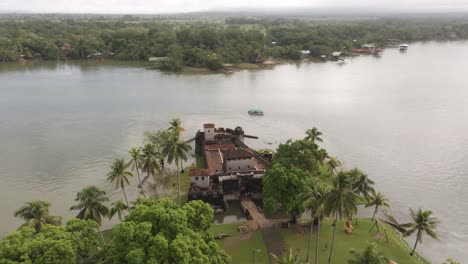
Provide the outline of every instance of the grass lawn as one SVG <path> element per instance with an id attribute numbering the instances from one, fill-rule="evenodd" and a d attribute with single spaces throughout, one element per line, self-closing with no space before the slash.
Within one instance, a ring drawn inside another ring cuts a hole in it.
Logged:
<path id="1" fill-rule="evenodd" d="M 241 234 L 237 231 L 237 227 L 246 223 L 237 223 L 217 225 L 212 225 L 210 231 L 215 235 L 221 233 L 230 234 L 232 237 L 227 237 L 221 240 L 216 240 L 217 242 L 226 252 L 232 259 L 231 263 L 236 264 L 241 264 L 252 263 L 253 250 L 260 249 L 260 252 L 255 252 L 255 263 L 269 263 L 269 259 L 266 247 L 261 233 L 259 230 L 245 234 Z"/>
<path id="2" fill-rule="evenodd" d="M 380 227 L 380 234 L 374 229 L 370 234 L 368 232 L 372 225 L 371 219 L 359 219 L 359 225 L 354 225 L 353 235 L 349 235 L 344 232 L 344 226 L 343 222 L 339 222 L 336 233 L 335 247 L 332 262 L 342 264 L 347 263 L 351 256 L 349 249 L 353 248 L 358 251 L 362 251 L 369 242 L 377 242 L 376 250 L 390 259 L 395 261 L 400 264 L 418 264 L 417 256 L 411 257 L 406 245 L 398 239 L 398 234 L 391 228 L 387 226 L 387 231 L 389 243 L 386 242 L 383 230 Z M 299 252 L 300 259 L 305 261 L 307 253 L 308 234 L 301 234 L 294 228 L 289 229 L 281 229 L 280 231 L 288 246 L 293 249 L 293 252 Z M 327 219 L 321 226 L 319 248 L 319 263 L 327 263 L 329 251 L 331 244 L 333 228 L 332 224 L 332 220 Z M 316 232 L 314 230 L 311 254 L 313 260 L 315 254 L 315 238 Z M 422 263 L 430 263 L 424 260 Z M 324 247 L 328 244 L 328 248 Z"/>

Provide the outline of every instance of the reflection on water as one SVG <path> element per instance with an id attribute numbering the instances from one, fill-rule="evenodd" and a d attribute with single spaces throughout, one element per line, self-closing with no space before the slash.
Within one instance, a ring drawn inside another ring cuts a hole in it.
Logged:
<path id="1" fill-rule="evenodd" d="M 214 221 L 215 224 L 230 223 L 245 221 L 248 219 L 242 210 L 239 201 L 230 201 L 228 202 L 229 210 L 223 213 L 219 213 L 215 214 Z"/>
<path id="2" fill-rule="evenodd" d="M 20 226 L 20 220 L 13 217 L 13 212 L 25 202 L 36 199 L 52 201 L 52 213 L 61 215 L 68 220 L 77 213 L 68 211 L 77 192 L 84 186 L 92 184 L 102 187 L 110 194 L 111 200 L 122 199 L 122 194 L 106 181 L 106 174 L 112 160 L 125 155 L 130 147 L 141 146 L 143 131 L 166 128 L 171 117 L 181 117 L 185 128 L 184 137 L 191 138 L 204 122 L 213 122 L 225 127 L 242 126 L 247 134 L 259 136 L 258 140 L 247 139 L 247 144 L 254 148 L 273 148 L 290 138 L 300 138 L 307 129 L 316 126 L 324 133 L 324 146 L 331 154 L 342 160 L 347 168 L 358 166 L 377 182 L 377 186 L 391 201 L 391 213 L 403 222 L 409 220 L 408 207 L 430 209 L 441 219 L 440 230 L 442 243 L 426 239 L 420 248 L 422 253 L 438 263 L 449 256 L 460 260 L 467 256 L 465 250 L 468 246 L 468 176 L 468 121 L 468 74 L 468 42 L 413 43 L 405 55 L 394 49 L 387 49 L 381 58 L 364 56 L 353 58 L 341 65 L 334 62 L 322 63 L 286 64 L 267 71 L 243 71 L 228 75 L 188 75 L 168 74 L 145 69 L 139 65 L 113 62 L 29 63 L 0 63 L 0 202 L 0 237 Z M 260 108 L 266 112 L 261 118 L 248 116 L 247 109 Z M 223 221 L 227 222 L 239 220 L 234 205 Z M 132 200 L 137 196 L 135 184 L 127 189 Z M 112 222 L 105 222 L 107 228 Z"/>

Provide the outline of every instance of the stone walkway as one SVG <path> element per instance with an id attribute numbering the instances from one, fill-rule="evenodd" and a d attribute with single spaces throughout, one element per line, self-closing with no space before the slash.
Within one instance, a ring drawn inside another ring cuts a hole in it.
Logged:
<path id="1" fill-rule="evenodd" d="M 263 214 L 259 211 L 257 207 L 250 197 L 245 197 L 241 197 L 241 204 L 248 212 L 254 222 L 256 222 L 259 227 L 266 245 L 268 253 L 270 259 L 270 263 L 274 263 L 271 254 L 272 253 L 279 256 L 280 255 L 287 251 L 287 246 L 283 238 L 273 223 L 269 220 L 265 218 Z"/>

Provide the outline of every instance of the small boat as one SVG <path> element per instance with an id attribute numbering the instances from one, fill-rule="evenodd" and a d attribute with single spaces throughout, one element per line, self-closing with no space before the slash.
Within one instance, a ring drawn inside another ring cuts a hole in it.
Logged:
<path id="1" fill-rule="evenodd" d="M 383 49 L 377 48 L 376 50 L 375 48 L 374 55 L 379 57 L 383 55 Z"/>
<path id="2" fill-rule="evenodd" d="M 406 51 L 408 49 L 409 45 L 407 44 L 401 44 L 399 47 L 400 51 Z"/>
<path id="3" fill-rule="evenodd" d="M 264 112 L 262 110 L 256 109 L 252 109 L 248 111 L 248 114 L 251 115 L 264 115 Z"/>

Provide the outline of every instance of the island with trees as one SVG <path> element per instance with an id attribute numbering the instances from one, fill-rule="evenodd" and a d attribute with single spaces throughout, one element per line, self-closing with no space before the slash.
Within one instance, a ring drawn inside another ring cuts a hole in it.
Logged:
<path id="1" fill-rule="evenodd" d="M 190 182 L 187 168 L 201 167 L 202 163 L 187 164 L 192 149 L 183 136 L 184 129 L 179 118 L 169 122 L 169 129 L 146 133 L 142 147 L 131 148 L 127 158 L 118 157 L 110 166 L 108 174 L 102 176 L 122 192 L 123 200 L 110 201 L 108 195 L 98 186 L 85 186 L 76 195 L 75 201 L 70 201 L 70 210 L 76 212 L 76 218 L 68 221 L 63 226 L 62 217 L 49 214 L 50 202 L 38 200 L 27 202 L 13 214 L 25 222 L 17 229 L 0 241 L 0 263 L 70 264 L 75 263 L 248 263 L 345 263 L 353 264 L 430 263 L 416 252 L 418 244 L 427 238 L 440 239 L 437 230 L 438 220 L 430 210 L 409 209 L 412 222 L 400 223 L 385 211 L 392 204 L 381 191 L 375 190 L 374 181 L 358 168 L 347 169 L 321 146 L 322 134 L 315 128 L 309 129 L 303 139 L 289 140 L 279 145 L 261 183 L 263 188 L 263 203 L 258 205 L 264 214 L 260 224 L 254 217 L 250 221 L 214 225 L 214 212 L 210 204 L 199 200 L 188 201 Z M 120 221 L 111 229 L 102 231 L 101 224 L 114 216 Z M 126 193 L 127 188 L 138 188 L 140 196 L 135 200 L 129 200 Z M 364 218 L 357 214 L 363 206 L 373 208 L 372 214 Z M 164 186 L 168 191 L 162 194 L 155 191 L 154 185 Z M 411 246 L 402 238 L 410 235 Z M 445 263 L 453 264 L 458 262 L 448 258 Z"/>

